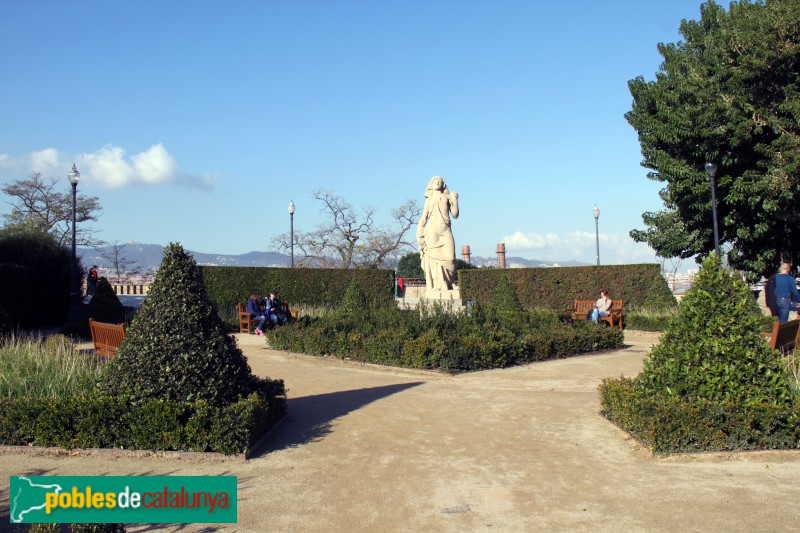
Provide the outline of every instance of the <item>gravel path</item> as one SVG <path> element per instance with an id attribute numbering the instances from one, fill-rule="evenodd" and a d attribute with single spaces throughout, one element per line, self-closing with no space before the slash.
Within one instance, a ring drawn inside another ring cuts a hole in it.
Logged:
<path id="1" fill-rule="evenodd" d="M 800 521 L 800 451 L 697 455 L 655 459 L 599 415 L 597 386 L 603 377 L 637 374 L 656 336 L 628 331 L 624 350 L 451 377 L 432 373 L 394 370 L 268 350 L 260 336 L 236 335 L 256 374 L 285 379 L 289 392 L 288 417 L 269 438 L 255 458 L 248 461 L 203 462 L 162 458 L 34 457 L 22 454 L 0 454 L 0 474 L 7 480 L 0 488 L 0 528 L 8 524 L 8 475 L 238 475 L 239 484 L 239 521 L 237 525 L 135 526 L 128 531 L 624 531 L 795 531 Z"/>

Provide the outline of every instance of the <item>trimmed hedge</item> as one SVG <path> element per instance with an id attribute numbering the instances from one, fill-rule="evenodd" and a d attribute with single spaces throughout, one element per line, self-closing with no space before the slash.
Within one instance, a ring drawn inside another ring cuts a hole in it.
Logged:
<path id="1" fill-rule="evenodd" d="M 655 453 L 673 453 L 728 450 L 793 449 L 800 447 L 800 412 L 795 408 L 767 403 L 744 406 L 730 402 L 682 401 L 663 393 L 655 393 L 637 387 L 634 380 L 622 377 L 604 380 L 599 388 L 603 407 L 601 414 L 632 435 Z"/>
<path id="2" fill-rule="evenodd" d="M 393 270 L 377 269 L 330 269 L 199 266 L 210 299 L 217 307 L 222 317 L 234 308 L 236 304 L 244 301 L 252 293 L 266 294 L 271 291 L 275 291 L 281 300 L 293 304 L 326 305 L 337 305 L 350 282 L 355 278 L 371 303 L 379 305 L 393 302 L 394 286 L 394 274 Z"/>
<path id="3" fill-rule="evenodd" d="M 0 442 L 7 445 L 57 446 L 69 449 L 78 448 L 122 448 L 160 450 L 207 451 L 228 454 L 243 453 L 263 435 L 286 412 L 286 395 L 283 380 L 266 380 L 260 389 L 248 397 L 223 407 L 215 407 L 206 401 L 182 402 L 154 399 L 133 402 L 122 398 L 95 394 L 84 396 L 62 398 L 0 399 Z"/>
<path id="4" fill-rule="evenodd" d="M 191 402 L 202 398 L 219 407 L 247 396 L 258 387 L 258 378 L 253 375 L 246 358 L 217 315 L 207 295 L 205 286 L 195 261 L 178 243 L 170 243 L 165 251 L 163 260 L 149 293 L 128 329 L 116 355 L 105 368 L 102 386 L 109 395 L 122 396 L 135 400 L 155 398 L 159 399 Z"/>
<path id="5" fill-rule="evenodd" d="M 303 317 L 298 323 L 275 329 L 266 334 L 272 348 L 317 355 L 328 355 L 376 364 L 454 372 L 496 368 L 533 361 L 557 358 L 620 347 L 624 336 L 620 330 L 583 322 L 570 325 L 560 323 L 556 311 L 504 312 L 472 310 L 470 315 L 449 313 L 435 308 L 422 311 L 406 311 L 385 308 L 375 310 L 359 319 L 335 312 L 319 318 Z"/>
<path id="6" fill-rule="evenodd" d="M 105 277 L 101 277 L 97 283 L 94 294 L 86 307 L 86 316 L 100 322 L 117 324 L 125 322 L 125 311 L 123 306 L 110 283 Z"/>
<path id="7" fill-rule="evenodd" d="M 70 292 L 70 273 L 71 253 L 69 249 L 61 246 L 49 235 L 34 233 L 4 234 L 0 231 L 0 284 L 0 306 L 4 307 L 11 326 L 28 327 L 49 326 L 63 324 L 68 316 Z M 76 258 L 76 276 L 79 280 L 83 273 L 79 262 Z M 41 312 L 41 305 L 46 305 L 47 312 Z"/>
<path id="8" fill-rule="evenodd" d="M 686 293 L 676 315 L 644 364 L 643 371 L 634 379 L 623 378 L 604 381 L 600 387 L 603 414 L 658 453 L 731 449 L 796 448 L 800 442 L 800 398 L 780 353 L 771 349 L 759 334 L 764 322 L 748 288 L 739 277 L 726 269 L 712 256 L 704 261 L 693 287 Z"/>
<path id="9" fill-rule="evenodd" d="M 479 269 L 458 271 L 459 286 L 462 298 L 486 304 L 490 303 L 503 277 L 507 276 L 515 288 L 515 292 L 522 306 L 528 310 L 536 308 L 559 309 L 570 307 L 576 299 L 595 299 L 600 289 L 608 289 L 613 299 L 623 299 L 626 307 L 630 306 L 648 308 L 667 308 L 676 307 L 677 303 L 660 271 L 660 266 L 656 264 L 636 264 L 607 266 L 509 269 Z"/>

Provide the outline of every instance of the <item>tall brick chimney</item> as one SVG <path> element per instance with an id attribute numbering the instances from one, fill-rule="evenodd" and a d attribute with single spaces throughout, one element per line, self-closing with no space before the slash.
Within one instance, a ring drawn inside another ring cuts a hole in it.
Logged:
<path id="1" fill-rule="evenodd" d="M 470 263 L 471 265 L 471 255 L 470 246 L 466 245 L 462 245 L 462 258 L 466 263 Z"/>
<path id="2" fill-rule="evenodd" d="M 498 268 L 506 268 L 506 249 L 504 243 L 498 243 L 496 251 L 498 260 Z"/>

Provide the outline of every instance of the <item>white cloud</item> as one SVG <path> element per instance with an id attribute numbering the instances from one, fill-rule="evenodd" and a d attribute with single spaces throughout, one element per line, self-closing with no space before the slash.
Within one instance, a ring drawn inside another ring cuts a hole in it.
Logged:
<path id="1" fill-rule="evenodd" d="M 509 247 L 526 250 L 534 250 L 549 247 L 558 246 L 561 242 L 560 238 L 556 235 L 552 233 L 542 235 L 535 233 L 525 233 L 518 231 L 510 236 L 503 237 L 502 241 Z"/>
<path id="2" fill-rule="evenodd" d="M 46 149 L 32 153 L 28 156 L 31 172 L 39 172 L 46 176 L 53 176 L 61 174 L 60 170 L 64 166 L 59 160 L 59 153 L 53 148 L 46 148 Z"/>
<path id="3" fill-rule="evenodd" d="M 146 150 L 127 157 L 124 149 L 111 143 L 93 152 L 69 156 L 59 153 L 55 148 L 47 148 L 20 158 L 14 158 L 0 153 L 0 167 L 7 167 L 18 173 L 27 173 L 38 172 L 46 176 L 66 176 L 74 161 L 85 182 L 109 188 L 137 185 L 145 186 L 163 184 L 176 184 L 210 190 L 213 186 L 212 179 L 189 174 L 181 171 L 174 158 L 160 142 Z"/>
<path id="4" fill-rule="evenodd" d="M 165 183 L 173 183 L 206 189 L 212 188 L 211 180 L 181 172 L 174 158 L 161 143 L 152 146 L 147 150 L 134 155 L 126 159 L 124 150 L 117 146 L 109 144 L 94 152 L 77 157 L 87 177 L 104 186 L 114 188 L 129 185 L 153 185 Z"/>
<path id="5" fill-rule="evenodd" d="M 506 245 L 507 257 L 515 256 L 547 261 L 567 261 L 572 260 L 593 263 L 596 259 L 596 236 L 594 232 L 577 231 L 558 235 L 553 233 L 541 234 L 518 231 L 502 239 Z M 621 264 L 657 262 L 653 251 L 645 244 L 635 242 L 627 235 L 599 233 L 601 264 Z"/>

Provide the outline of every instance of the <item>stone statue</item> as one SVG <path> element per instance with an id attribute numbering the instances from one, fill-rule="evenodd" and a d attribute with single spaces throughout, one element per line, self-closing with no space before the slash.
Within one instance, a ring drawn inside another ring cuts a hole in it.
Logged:
<path id="1" fill-rule="evenodd" d="M 426 199 L 423 211 L 417 229 L 417 240 L 419 247 L 422 268 L 426 278 L 426 296 L 431 297 L 442 297 L 441 291 L 451 291 L 456 281 L 455 250 L 454 238 L 451 229 L 450 215 L 457 219 L 459 213 L 457 192 L 450 193 L 442 177 L 434 176 L 430 181 L 425 192 Z"/>

